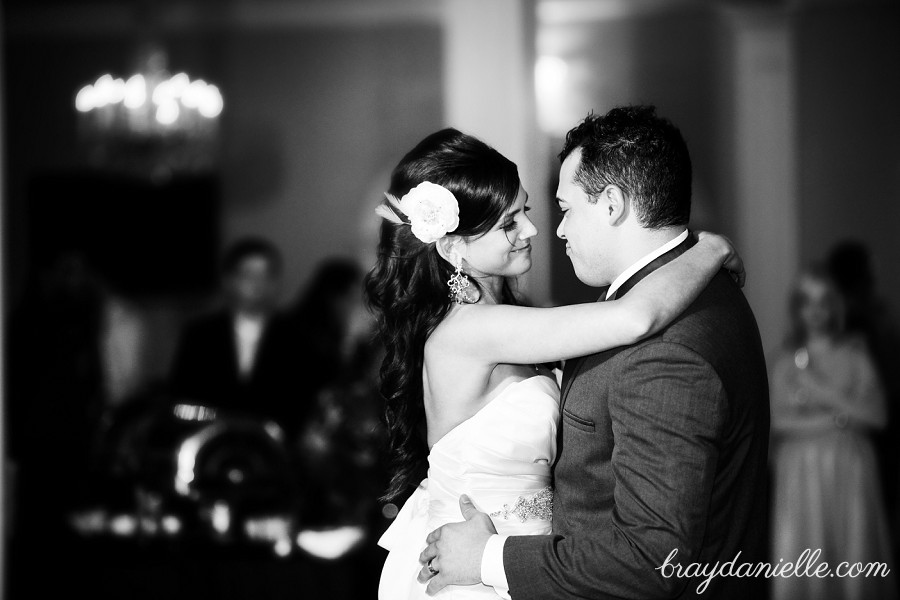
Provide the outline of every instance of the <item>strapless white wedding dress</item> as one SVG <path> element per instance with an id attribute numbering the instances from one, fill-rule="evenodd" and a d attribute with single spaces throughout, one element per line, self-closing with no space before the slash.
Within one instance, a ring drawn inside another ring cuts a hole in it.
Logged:
<path id="1" fill-rule="evenodd" d="M 389 551 L 382 571 L 378 595 L 379 600 L 406 600 L 440 598 L 445 600 L 494 599 L 499 597 L 490 586 L 447 586 L 435 596 L 426 596 L 424 584 L 419 584 L 416 578 L 421 568 L 418 558 L 424 548 L 427 534 L 445 523 L 463 521 L 459 506 L 459 495 L 467 494 L 479 510 L 490 514 L 498 533 L 512 535 L 548 534 L 551 530 L 551 468 L 556 452 L 556 434 L 559 412 L 559 387 L 554 379 L 544 376 L 535 376 L 509 385 L 476 414 L 450 431 L 432 447 L 429 457 L 428 477 L 409 498 L 378 543 Z"/>

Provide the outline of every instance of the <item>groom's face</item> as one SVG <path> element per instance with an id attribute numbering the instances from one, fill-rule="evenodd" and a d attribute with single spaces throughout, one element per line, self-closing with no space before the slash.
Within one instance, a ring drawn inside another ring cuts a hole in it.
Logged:
<path id="1" fill-rule="evenodd" d="M 581 148 L 573 151 L 562 163 L 557 194 L 557 201 L 563 213 L 563 218 L 557 230 L 557 236 L 566 242 L 566 254 L 570 258 L 577 277 L 585 284 L 596 287 L 607 285 L 612 282 L 610 259 L 611 226 L 609 212 L 609 203 L 604 201 L 603 194 L 600 198 L 592 199 L 575 180 L 575 175 L 581 160 Z"/>

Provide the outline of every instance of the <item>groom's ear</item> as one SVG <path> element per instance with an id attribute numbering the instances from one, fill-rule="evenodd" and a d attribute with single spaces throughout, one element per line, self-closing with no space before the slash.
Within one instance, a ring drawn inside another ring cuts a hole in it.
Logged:
<path id="1" fill-rule="evenodd" d="M 627 219 L 630 208 L 630 203 L 627 196 L 620 187 L 613 185 L 608 185 L 602 194 L 600 202 L 604 210 L 608 212 L 609 222 L 611 226 L 619 225 Z"/>

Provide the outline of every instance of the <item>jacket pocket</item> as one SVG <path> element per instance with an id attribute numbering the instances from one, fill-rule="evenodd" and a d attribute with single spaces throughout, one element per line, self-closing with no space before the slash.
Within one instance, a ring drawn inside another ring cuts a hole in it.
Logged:
<path id="1" fill-rule="evenodd" d="M 563 408 L 563 421 L 575 428 L 586 432 L 593 433 L 595 430 L 595 425 L 593 421 L 578 416 L 574 414 L 567 409 Z"/>

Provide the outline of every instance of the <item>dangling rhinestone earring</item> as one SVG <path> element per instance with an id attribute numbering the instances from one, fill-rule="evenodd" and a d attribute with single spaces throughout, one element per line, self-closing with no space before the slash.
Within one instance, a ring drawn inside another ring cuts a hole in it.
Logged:
<path id="1" fill-rule="evenodd" d="M 467 303 L 467 293 L 466 291 L 470 284 L 468 277 L 462 270 L 462 260 L 458 256 L 457 260 L 456 271 L 447 282 L 449 289 L 449 297 L 458 304 L 463 304 Z"/>

